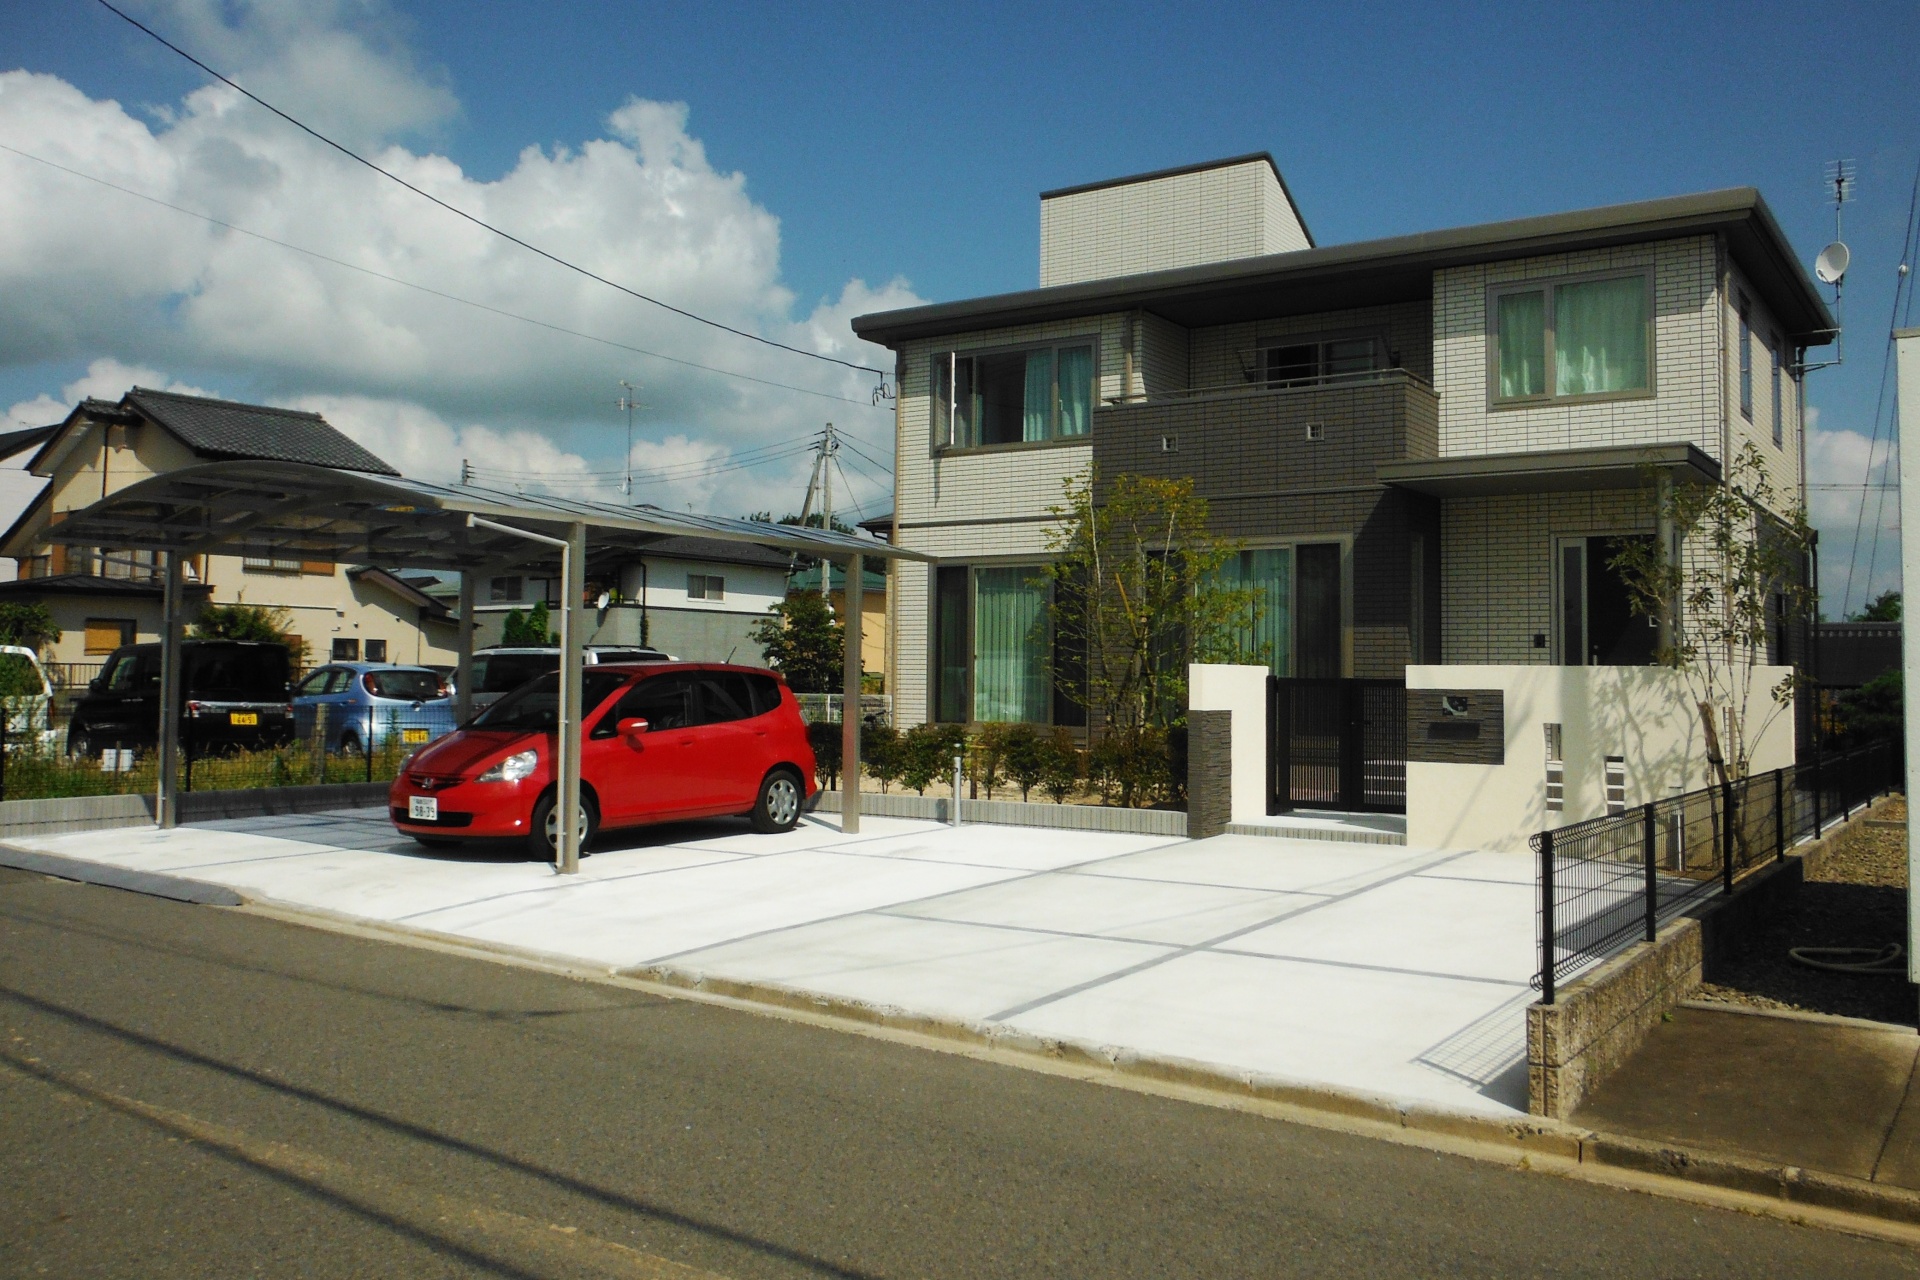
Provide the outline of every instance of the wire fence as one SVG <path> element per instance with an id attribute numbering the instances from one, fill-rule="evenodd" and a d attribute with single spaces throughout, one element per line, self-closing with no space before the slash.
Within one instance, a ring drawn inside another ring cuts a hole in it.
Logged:
<path id="1" fill-rule="evenodd" d="M 1528 841 L 1538 860 L 1537 933 L 1539 968 L 1532 983 L 1552 1005 L 1558 981 L 1643 939 L 1651 942 L 1660 926 L 1714 893 L 1731 893 L 1739 877 L 1764 863 L 1783 858 L 1788 849 L 1900 784 L 1902 761 L 1898 743 L 1880 742 L 1799 765 L 1704 788 L 1605 816 L 1537 833 Z"/>
<path id="2" fill-rule="evenodd" d="M 844 695 L 823 693 L 794 693 L 803 719 L 809 723 L 841 724 L 844 710 Z M 870 726 L 891 724 L 892 718 L 891 695 L 862 693 L 859 698 L 860 714 L 864 723 Z"/>
<path id="3" fill-rule="evenodd" d="M 391 781 L 413 755 L 454 728 L 451 709 L 430 706 L 417 711 L 324 707 L 288 728 L 252 733 L 259 725 L 196 726 L 194 717 L 184 717 L 176 780 L 182 792 Z M 90 733 L 84 754 L 72 752 L 63 735 L 49 731 L 24 731 L 0 718 L 0 800 L 47 798 L 154 792 L 158 782 L 158 754 L 151 733 L 137 738 Z"/>

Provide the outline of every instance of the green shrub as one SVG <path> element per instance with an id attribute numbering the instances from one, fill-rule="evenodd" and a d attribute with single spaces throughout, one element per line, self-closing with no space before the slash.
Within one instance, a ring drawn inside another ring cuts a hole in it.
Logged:
<path id="1" fill-rule="evenodd" d="M 968 755 L 968 776 L 976 796 L 983 790 L 987 799 L 993 799 L 993 790 L 1003 779 L 1005 738 L 1010 726 L 1003 723 L 986 723 L 977 727 L 973 734 Z"/>
<path id="2" fill-rule="evenodd" d="M 1031 724 L 1014 724 L 1007 727 L 1000 746 L 1007 780 L 1020 789 L 1022 802 L 1029 801 L 1031 790 L 1042 782 L 1046 769 L 1046 753 L 1041 735 Z"/>
<path id="3" fill-rule="evenodd" d="M 1111 731 L 1089 753 L 1089 777 L 1107 800 L 1125 807 L 1148 807 L 1171 794 L 1171 771 L 1166 731 L 1151 725 Z"/>
<path id="4" fill-rule="evenodd" d="M 886 792 L 889 784 L 899 781 L 904 767 L 903 738 L 891 725 L 880 724 L 865 728 L 862 738 L 862 756 L 866 772 L 880 783 L 882 792 Z"/>
<path id="5" fill-rule="evenodd" d="M 816 775 L 822 787 L 831 788 L 837 786 L 842 764 L 842 726 L 837 723 L 809 723 L 807 727 L 808 738 L 814 753 L 816 765 Z"/>
<path id="6" fill-rule="evenodd" d="M 1063 803 L 1079 789 L 1083 773 L 1082 755 L 1068 729 L 1056 727 L 1050 735 L 1040 739 L 1038 744 L 1041 759 L 1039 783 L 1055 803 Z"/>
<path id="7" fill-rule="evenodd" d="M 900 774 L 902 783 L 923 796 L 930 785 L 950 775 L 953 756 L 966 752 L 967 731 L 959 725 L 921 724 L 910 729 L 902 739 L 903 766 Z"/>

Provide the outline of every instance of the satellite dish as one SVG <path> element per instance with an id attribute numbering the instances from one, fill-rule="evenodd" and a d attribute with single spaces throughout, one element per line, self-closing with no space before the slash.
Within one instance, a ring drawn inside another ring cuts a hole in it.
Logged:
<path id="1" fill-rule="evenodd" d="M 1815 273 L 1822 282 L 1829 284 L 1838 284 L 1848 269 L 1850 262 L 1850 251 L 1843 242 L 1835 241 L 1826 246 L 1817 257 L 1815 265 Z"/>

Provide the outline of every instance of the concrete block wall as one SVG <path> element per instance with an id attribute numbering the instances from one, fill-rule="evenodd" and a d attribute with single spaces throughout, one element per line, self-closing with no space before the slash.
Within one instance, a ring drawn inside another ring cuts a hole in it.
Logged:
<path id="1" fill-rule="evenodd" d="M 1716 459 L 1721 455 L 1720 328 L 1716 307 L 1718 258 L 1713 237 L 1697 236 L 1604 249 L 1476 264 L 1435 272 L 1433 302 L 1435 385 L 1440 394 L 1439 455 L 1443 456 L 1690 441 Z M 1625 269 L 1647 269 L 1653 273 L 1654 345 L 1652 354 L 1655 395 L 1648 397 L 1491 409 L 1489 402 L 1488 289 L 1505 283 Z"/>

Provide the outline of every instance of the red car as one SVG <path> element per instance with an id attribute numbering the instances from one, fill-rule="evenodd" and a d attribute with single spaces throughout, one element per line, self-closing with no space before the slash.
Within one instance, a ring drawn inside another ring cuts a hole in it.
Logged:
<path id="1" fill-rule="evenodd" d="M 597 831 L 668 820 L 728 815 L 750 816 L 755 831 L 778 832 L 794 827 L 806 799 L 816 791 L 813 755 L 797 703 L 782 678 L 766 670 L 719 664 L 588 665 L 583 672 L 582 845 Z M 558 673 L 522 685 L 453 733 L 411 757 L 390 788 L 390 814 L 397 829 L 426 845 L 441 847 L 465 839 L 519 839 L 541 859 L 551 859 L 558 834 L 553 764 L 558 710 Z"/>

